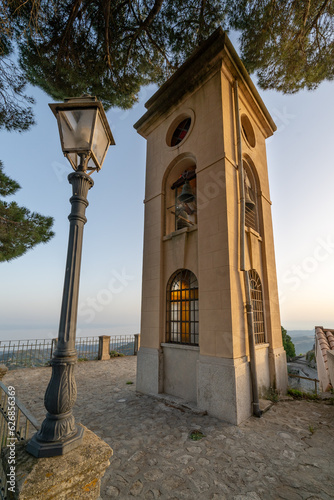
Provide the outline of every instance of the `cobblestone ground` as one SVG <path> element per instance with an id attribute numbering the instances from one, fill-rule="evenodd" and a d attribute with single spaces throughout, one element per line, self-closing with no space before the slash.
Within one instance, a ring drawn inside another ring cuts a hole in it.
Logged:
<path id="1" fill-rule="evenodd" d="M 260 419 L 253 417 L 238 427 L 232 426 L 209 416 L 180 410 L 163 402 L 135 392 L 136 357 L 124 357 L 102 362 L 82 362 L 76 366 L 76 378 L 78 389 L 78 398 L 74 411 L 76 419 L 93 431 L 113 448 L 111 463 L 102 481 L 101 499 L 130 499 L 134 497 L 145 499 L 158 498 L 162 500 L 186 499 L 249 500 L 275 499 L 302 500 L 334 499 L 334 406 L 324 402 L 288 401 L 277 403 Z M 44 417 L 43 396 L 51 373 L 50 368 L 16 370 L 8 373 L 4 379 L 5 385 L 14 385 L 21 400 L 40 422 Z M 194 430 L 199 430 L 206 436 L 198 441 L 192 441 L 188 434 Z"/>

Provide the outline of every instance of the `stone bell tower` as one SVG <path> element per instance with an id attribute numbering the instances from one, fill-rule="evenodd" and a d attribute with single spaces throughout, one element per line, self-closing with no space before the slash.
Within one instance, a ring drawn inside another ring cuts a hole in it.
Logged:
<path id="1" fill-rule="evenodd" d="M 259 410 L 258 399 L 271 387 L 285 393 L 287 384 L 286 356 L 282 345 L 265 141 L 277 128 L 226 34 L 219 28 L 146 103 L 147 112 L 134 126 L 147 141 L 147 154 L 142 299 L 141 345 L 138 355 L 137 390 L 147 394 L 166 394 L 196 405 L 210 414 L 236 425 Z"/>

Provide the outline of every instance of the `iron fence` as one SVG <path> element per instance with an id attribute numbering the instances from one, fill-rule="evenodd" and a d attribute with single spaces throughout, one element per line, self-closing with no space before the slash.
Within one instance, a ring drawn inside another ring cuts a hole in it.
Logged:
<path id="1" fill-rule="evenodd" d="M 314 389 L 313 391 L 317 396 L 318 392 L 318 388 L 319 380 L 315 378 L 311 378 L 291 373 L 288 373 L 288 377 L 294 379 L 298 379 L 296 384 L 292 383 L 290 383 L 291 388 L 296 389 L 312 390 L 314 385 Z"/>
<path id="2" fill-rule="evenodd" d="M 54 347 L 53 339 L 32 339 L 28 340 L 18 340 L 0 341 L 0 363 L 5 364 L 9 369 L 13 369 L 23 367 L 35 367 L 47 365 L 52 356 L 53 347 Z"/>
<path id="3" fill-rule="evenodd" d="M 7 387 L 0 381 L 0 452 L 4 447 L 9 447 L 8 463 L 15 463 L 15 442 L 29 439 L 40 427 L 39 423 L 35 418 L 16 397 L 15 388 L 11 386 Z M 7 496 L 7 469 L 1 463 L 0 472 L 0 499 L 6 500 Z"/>
<path id="4" fill-rule="evenodd" d="M 29 367 L 39 367 L 48 365 L 57 344 L 57 339 L 52 339 L 15 340 L 5 341 L 0 341 L 0 364 L 5 364 L 9 369 L 13 369 Z M 98 360 L 99 344 L 99 336 L 92 336 L 90 337 L 77 337 L 75 344 L 78 356 L 78 361 Z M 110 337 L 110 350 L 125 355 L 135 355 L 135 335 L 118 335 Z"/>
<path id="5" fill-rule="evenodd" d="M 95 336 L 91 337 L 77 337 L 75 343 L 75 347 L 77 351 L 78 361 L 98 360 L 99 341 L 99 337 Z"/>
<path id="6" fill-rule="evenodd" d="M 115 351 L 121 354 L 128 355 L 134 355 L 135 353 L 135 336 L 133 335 L 120 335 L 118 336 L 112 336 L 110 339 L 110 351 Z"/>

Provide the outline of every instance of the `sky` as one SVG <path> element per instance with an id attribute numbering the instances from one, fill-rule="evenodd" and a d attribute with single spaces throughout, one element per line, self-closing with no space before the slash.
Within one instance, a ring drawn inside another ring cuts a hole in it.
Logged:
<path id="1" fill-rule="evenodd" d="M 334 170 L 332 147 L 334 132 L 334 83 L 325 82 L 314 92 L 303 91 L 293 95 L 284 95 L 274 91 L 259 91 L 278 128 L 275 134 L 267 140 L 267 151 L 281 316 L 281 324 L 288 330 L 312 330 L 316 324 L 334 329 L 334 237 L 333 206 Z M 145 112 L 144 104 L 157 89 L 152 85 L 142 89 L 138 104 L 130 110 L 111 109 L 106 114 L 117 145 L 110 147 L 101 171 L 93 174 L 94 186 L 88 193 L 87 223 L 84 230 L 77 336 L 131 334 L 140 333 L 141 282 L 144 214 L 144 189 L 146 154 L 146 141 L 134 130 L 133 125 Z M 66 177 L 72 170 L 61 150 L 56 120 L 47 104 L 53 101 L 39 89 L 29 87 L 27 93 L 36 99 L 35 112 L 37 124 L 26 133 L 0 132 L 0 157 L 5 167 L 5 173 L 18 182 L 22 189 L 6 201 L 14 200 L 29 209 L 54 218 L 55 237 L 47 244 L 40 244 L 21 257 L 8 263 L 1 263 L 0 308 L 1 313 L 0 340 L 47 338 L 57 337 L 67 250 L 71 188 Z"/>

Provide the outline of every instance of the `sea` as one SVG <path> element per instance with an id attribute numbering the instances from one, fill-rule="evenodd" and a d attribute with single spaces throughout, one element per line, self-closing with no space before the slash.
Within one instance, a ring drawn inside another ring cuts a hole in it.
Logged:
<path id="1" fill-rule="evenodd" d="M 314 348 L 315 337 L 315 333 L 314 329 L 312 330 L 288 330 L 287 332 L 290 336 L 295 346 L 296 355 L 305 354 Z"/>

